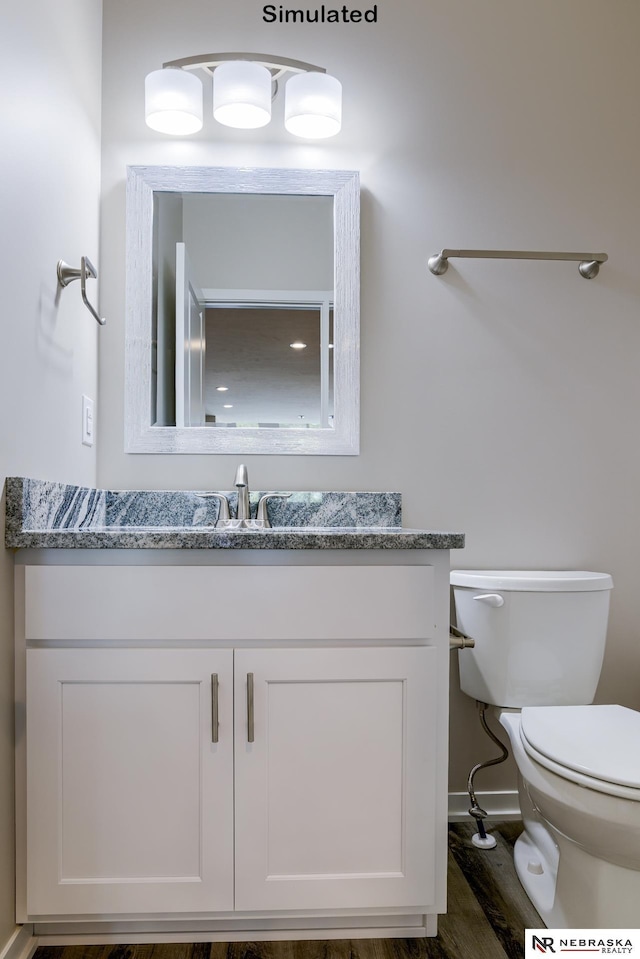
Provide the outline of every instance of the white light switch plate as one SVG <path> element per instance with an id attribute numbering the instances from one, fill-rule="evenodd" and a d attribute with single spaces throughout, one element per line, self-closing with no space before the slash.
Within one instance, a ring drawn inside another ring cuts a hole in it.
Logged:
<path id="1" fill-rule="evenodd" d="M 84 395 L 82 397 L 82 443 L 87 446 L 94 446 L 95 427 L 94 418 L 94 400 Z"/>

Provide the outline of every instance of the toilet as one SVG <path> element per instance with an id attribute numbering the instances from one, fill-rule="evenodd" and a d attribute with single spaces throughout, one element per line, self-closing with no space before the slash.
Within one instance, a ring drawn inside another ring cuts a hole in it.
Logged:
<path id="1" fill-rule="evenodd" d="M 518 771 L 518 790 L 524 830 L 514 847 L 515 868 L 524 888 L 548 928 L 636 928 L 640 919 L 640 712 L 616 705 L 592 705 L 603 659 L 612 579 L 608 574 L 586 571 L 454 570 L 451 574 L 458 628 L 475 639 L 475 646 L 459 651 L 460 686 L 468 696 L 495 707 L 496 715 L 508 734 Z"/>

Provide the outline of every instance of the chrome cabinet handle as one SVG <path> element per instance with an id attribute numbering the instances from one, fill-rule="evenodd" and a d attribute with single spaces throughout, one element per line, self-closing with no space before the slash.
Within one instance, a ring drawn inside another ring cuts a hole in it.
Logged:
<path id="1" fill-rule="evenodd" d="M 219 682 L 217 672 L 211 675 L 211 739 L 212 743 L 219 743 Z"/>
<path id="2" fill-rule="evenodd" d="M 250 671 L 247 675 L 247 740 L 250 744 L 254 742 L 254 674 Z"/>

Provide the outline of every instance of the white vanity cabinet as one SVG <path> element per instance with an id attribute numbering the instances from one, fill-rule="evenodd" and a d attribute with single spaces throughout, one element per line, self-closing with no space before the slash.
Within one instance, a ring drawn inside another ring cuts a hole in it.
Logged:
<path id="1" fill-rule="evenodd" d="M 434 899 L 434 786 L 430 772 L 435 754 L 435 677 L 433 649 L 402 646 L 352 649 L 240 650 L 235 653 L 236 910 L 327 909 L 417 905 Z M 248 742 L 244 690 L 247 675 L 254 677 L 253 742 Z"/>
<path id="2" fill-rule="evenodd" d="M 233 712 L 232 703 L 233 653 L 229 650 L 80 649 L 27 649 L 27 907 L 30 915 L 178 912 L 233 909 Z M 212 744 L 210 690 L 212 673 L 220 675 L 219 705 L 226 734 Z"/>
<path id="3" fill-rule="evenodd" d="M 385 647 L 372 649 L 164 650 L 29 649 L 27 657 L 28 817 L 28 902 L 30 914 L 181 912 L 416 905 L 433 899 L 433 789 L 428 773 L 434 745 L 434 681 L 428 648 Z M 252 734 L 248 722 L 247 675 L 253 678 Z M 234 885 L 234 790 L 235 794 L 235 890 Z"/>
<path id="4" fill-rule="evenodd" d="M 26 816 L 18 813 L 19 919 L 47 923 L 84 920 L 95 924 L 160 919 L 224 920 L 227 937 L 235 922 L 259 939 L 266 929 L 300 927 L 307 938 L 334 929 L 414 927 L 443 910 L 446 843 L 446 695 L 447 629 L 441 621 L 446 594 L 436 600 L 433 563 L 376 563 L 304 565 L 296 556 L 287 562 L 251 565 L 38 565 L 18 567 L 18 688 L 25 689 L 26 729 L 18 750 L 18 790 L 24 789 Z"/>

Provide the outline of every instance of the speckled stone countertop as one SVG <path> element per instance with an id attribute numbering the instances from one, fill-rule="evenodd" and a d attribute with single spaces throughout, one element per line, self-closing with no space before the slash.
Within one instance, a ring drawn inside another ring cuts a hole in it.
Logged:
<path id="1" fill-rule="evenodd" d="M 6 483 L 6 547 L 13 548 L 147 549 L 448 549 L 464 547 L 464 533 L 409 529 L 401 527 L 401 497 L 400 493 L 352 492 L 294 492 L 288 500 L 270 500 L 269 513 L 273 529 L 235 530 L 216 529 L 218 506 L 215 500 L 201 498 L 197 491 L 115 491 L 94 489 L 11 476 Z M 254 517 L 261 492 L 251 493 L 251 508 Z M 236 507 L 236 494 L 227 492 L 233 514 Z"/>

